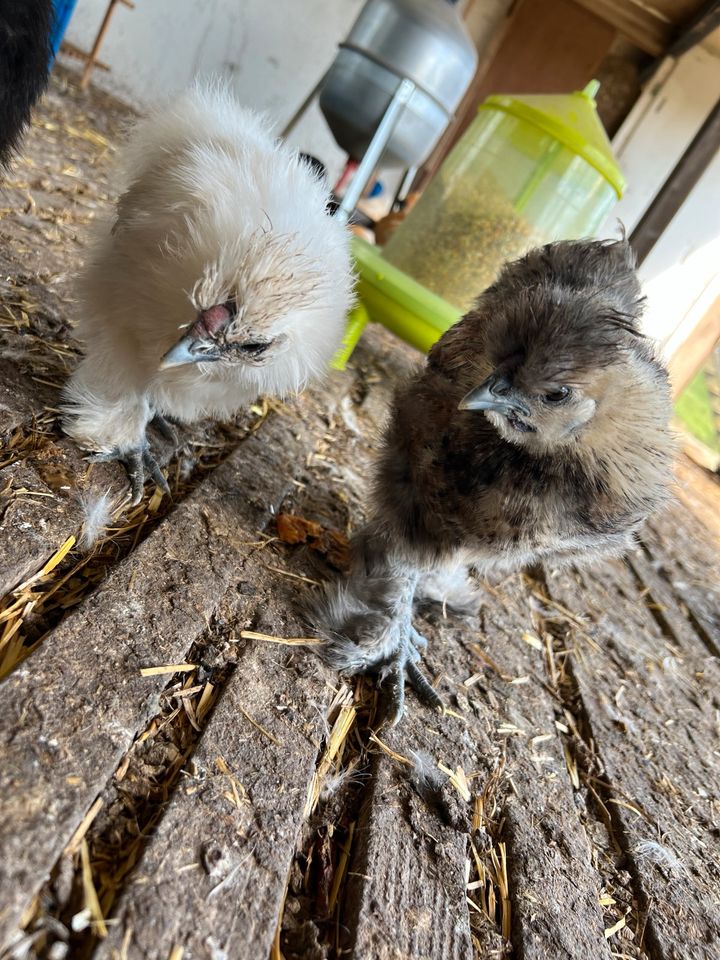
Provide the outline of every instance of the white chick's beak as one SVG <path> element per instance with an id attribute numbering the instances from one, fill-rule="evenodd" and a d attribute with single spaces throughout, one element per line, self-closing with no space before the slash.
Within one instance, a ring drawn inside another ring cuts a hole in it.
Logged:
<path id="1" fill-rule="evenodd" d="M 212 362 L 220 359 L 220 355 L 214 347 L 206 341 L 200 340 L 192 336 L 186 336 L 171 348 L 163 357 L 159 366 L 159 371 L 182 365 L 201 362 Z"/>

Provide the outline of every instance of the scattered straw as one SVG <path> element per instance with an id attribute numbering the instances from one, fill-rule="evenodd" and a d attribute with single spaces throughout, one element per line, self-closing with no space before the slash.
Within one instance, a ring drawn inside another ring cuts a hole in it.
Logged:
<path id="1" fill-rule="evenodd" d="M 317 638 L 286 638 L 260 633 L 253 631 L 244 630 L 240 632 L 240 638 L 245 639 L 258 640 L 266 642 L 291 646 L 319 645 L 325 642 L 321 639 Z"/>
<path id="2" fill-rule="evenodd" d="M 73 857 L 77 851 L 87 832 L 103 805 L 103 801 L 102 797 L 98 797 L 92 805 L 66 847 L 64 853 L 69 857 Z"/>
<path id="3" fill-rule="evenodd" d="M 269 564 L 263 564 L 267 569 L 282 576 L 308 583 L 315 586 L 321 586 L 320 582 L 316 580 L 297 574 Z"/>
<path id="4" fill-rule="evenodd" d="M 413 761 L 394 751 L 386 744 L 373 732 L 371 732 L 369 740 L 374 743 L 388 756 L 397 762 L 409 767 L 414 767 Z M 442 769 L 439 763 L 438 766 Z"/>
<path id="5" fill-rule="evenodd" d="M 460 713 L 448 707 L 443 705 L 440 711 L 442 716 L 448 716 L 459 720 L 467 725 L 469 722 L 467 718 Z"/>
<path id="6" fill-rule="evenodd" d="M 18 593 L 25 590 L 50 573 L 59 565 L 76 543 L 76 538 L 71 535 L 44 565 L 40 571 L 18 586 L 13 592 Z"/>
<path id="7" fill-rule="evenodd" d="M 165 664 L 156 666 L 140 668 L 140 672 L 141 676 L 146 677 L 168 674 L 192 672 L 197 669 L 197 664 L 185 663 L 179 663 L 175 664 Z"/>
<path id="8" fill-rule="evenodd" d="M 543 650 L 543 645 L 539 638 L 528 632 L 524 632 L 522 635 L 522 640 L 527 644 L 535 649 L 539 650 Z"/>
<path id="9" fill-rule="evenodd" d="M 128 960 L 128 951 L 134 930 L 132 926 L 128 926 L 125 931 L 120 949 L 120 960 Z"/>
<path id="10" fill-rule="evenodd" d="M 472 797 L 466 775 L 462 767 L 458 766 L 454 771 L 440 762 L 438 762 L 437 767 L 448 776 L 449 781 L 457 791 L 463 800 L 469 803 Z"/>
<path id="11" fill-rule="evenodd" d="M 607 940 L 621 930 L 626 926 L 626 918 L 622 917 L 612 926 L 604 930 L 604 935 Z"/>
<path id="12" fill-rule="evenodd" d="M 511 904 L 509 896 L 509 887 L 507 869 L 507 859 L 506 846 L 504 842 L 497 843 L 497 853 L 495 847 L 489 851 L 495 872 L 495 880 L 498 886 L 501 898 L 501 929 L 503 937 L 509 941 L 511 929 Z"/>
<path id="13" fill-rule="evenodd" d="M 247 792 L 242 784 L 231 772 L 226 762 L 223 757 L 217 757 L 215 761 L 215 765 L 219 772 L 228 779 L 232 792 L 224 792 L 223 796 L 237 808 L 241 808 L 243 802 L 249 802 Z M 242 797 L 239 795 L 242 791 Z"/>
<path id="14" fill-rule="evenodd" d="M 567 768 L 573 788 L 576 790 L 580 790 L 580 779 L 577 764 L 574 757 L 573 757 L 568 744 L 564 742 L 563 746 L 563 750 Z"/>
<path id="15" fill-rule="evenodd" d="M 333 881 L 328 901 L 328 910 L 331 914 L 334 911 L 340 887 L 346 871 L 350 855 L 356 824 L 355 820 L 349 824 L 347 839 L 341 848 L 337 866 L 333 877 Z"/>
<path id="16" fill-rule="evenodd" d="M 349 734 L 357 719 L 357 710 L 351 703 L 342 703 L 329 735 L 322 755 L 309 785 L 304 811 L 304 815 L 307 819 L 317 807 L 325 780 L 330 772 L 336 764 L 336 760 L 340 760 Z"/>
<path id="17" fill-rule="evenodd" d="M 273 743 L 278 746 L 282 746 L 282 743 L 276 737 L 260 724 L 256 721 L 245 711 L 243 707 L 238 705 L 240 711 L 251 724 L 268 738 Z"/>
<path id="18" fill-rule="evenodd" d="M 196 712 L 199 721 L 202 722 L 211 705 L 214 700 L 215 689 L 215 685 L 208 681 L 204 686 L 199 700 L 197 705 Z"/>
<path id="19" fill-rule="evenodd" d="M 504 681 L 509 682 L 514 678 L 502 669 L 496 662 L 478 643 L 472 643 L 470 646 L 473 652 L 484 662 Z M 469 681 L 464 681 L 467 686 Z"/>
<path id="20" fill-rule="evenodd" d="M 107 937 L 108 933 L 93 880 L 87 841 L 84 836 L 80 842 L 80 848 L 83 886 L 85 898 L 85 907 L 94 921 L 96 934 L 103 939 Z"/>

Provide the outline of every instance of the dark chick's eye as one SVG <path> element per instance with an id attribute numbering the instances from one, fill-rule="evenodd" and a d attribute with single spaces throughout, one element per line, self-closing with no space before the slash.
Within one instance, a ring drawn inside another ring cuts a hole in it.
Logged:
<path id="1" fill-rule="evenodd" d="M 251 341 L 239 344 L 239 348 L 240 352 L 247 356 L 256 357 L 260 356 L 269 348 L 271 341 L 262 342 L 258 341 Z"/>
<path id="2" fill-rule="evenodd" d="M 569 387 L 562 386 L 544 395 L 544 401 L 551 404 L 556 404 L 565 400 L 568 396 L 570 392 Z"/>

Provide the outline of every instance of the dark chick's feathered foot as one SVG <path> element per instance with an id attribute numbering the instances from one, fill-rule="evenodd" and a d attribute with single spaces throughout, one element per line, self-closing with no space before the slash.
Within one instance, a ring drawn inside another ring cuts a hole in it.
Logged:
<path id="1" fill-rule="evenodd" d="M 386 715 L 392 725 L 397 724 L 404 714 L 406 680 L 412 686 L 424 704 L 438 710 L 443 710 L 442 700 L 420 670 L 421 652 L 427 645 L 426 639 L 416 631 L 411 622 L 413 597 L 417 579 L 415 575 L 399 576 L 395 570 L 393 576 L 351 577 L 349 582 L 335 585 L 329 589 L 319 611 L 313 617 L 327 639 L 320 651 L 326 662 L 334 668 L 350 674 L 368 674 L 378 676 L 386 695 Z"/>
<path id="2" fill-rule="evenodd" d="M 426 646 L 427 641 L 411 627 L 411 632 L 391 662 L 380 668 L 379 672 L 386 695 L 385 714 L 391 725 L 395 726 L 403 717 L 405 705 L 405 681 L 409 682 L 423 704 L 438 711 L 443 711 L 443 701 L 418 666 L 421 660 L 418 641 L 422 641 L 422 647 Z"/>
<path id="3" fill-rule="evenodd" d="M 387 632 L 396 635 L 396 648 L 389 650 L 387 643 L 382 644 L 386 653 L 379 661 L 366 656 L 362 645 L 347 637 L 335 637 L 322 648 L 321 655 L 332 666 L 353 674 L 376 675 L 384 692 L 384 712 L 389 723 L 394 726 L 403 718 L 405 707 L 405 686 L 408 681 L 421 701 L 430 708 L 442 711 L 443 701 L 420 669 L 421 656 L 420 651 L 428 642 L 411 626 L 398 630 L 396 625 L 388 625 Z M 357 666 L 362 659 L 363 665 Z"/>

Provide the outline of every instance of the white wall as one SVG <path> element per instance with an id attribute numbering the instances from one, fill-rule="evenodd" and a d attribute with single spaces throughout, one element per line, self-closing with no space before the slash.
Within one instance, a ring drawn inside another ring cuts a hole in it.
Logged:
<path id="1" fill-rule="evenodd" d="M 242 102 L 272 114 L 280 131 L 328 67 L 365 0 L 137 0 L 134 11 L 118 4 L 98 57 L 112 69 L 110 73 L 95 69 L 92 82 L 138 107 L 183 88 L 196 75 L 218 74 L 230 80 Z M 332 181 L 340 173 L 346 157 L 334 142 L 315 103 L 290 137 L 291 143 L 321 158 L 328 166 Z M 512 0 L 464 0 L 460 9 L 466 11 L 468 28 L 482 54 Z M 86 52 L 91 49 L 109 0 L 79 0 L 65 37 Z M 398 172 L 386 176 L 388 188 L 401 176 Z M 60 57 L 69 66 L 77 68 L 77 61 Z"/>
<path id="2" fill-rule="evenodd" d="M 720 152 L 710 164 L 643 263 L 640 272 L 648 304 L 647 312 L 649 332 L 662 341 L 665 354 L 670 357 L 687 338 L 720 293 Z"/>
<path id="3" fill-rule="evenodd" d="M 613 211 L 601 231 L 602 236 L 616 236 L 617 218 L 621 219 L 629 234 L 635 228 L 707 117 L 720 95 L 720 35 L 720 30 L 706 42 L 690 50 L 678 60 L 667 59 L 660 67 L 613 140 L 613 148 L 628 181 L 627 194 Z M 644 330 L 660 342 L 668 359 L 691 333 L 720 292 L 720 157 L 719 153 L 689 194 L 643 263 L 639 271 L 647 301 Z"/>
<path id="4" fill-rule="evenodd" d="M 281 128 L 330 64 L 338 43 L 343 39 L 362 6 L 362 0 L 168 0 L 137 0 L 135 10 L 118 4 L 98 58 L 111 67 L 111 73 L 95 70 L 92 82 L 140 108 L 152 100 L 180 90 L 196 75 L 218 74 L 228 79 L 243 102 L 272 114 Z M 336 174 L 344 160 L 316 107 L 303 121 L 292 138 L 299 146 L 321 157 Z M 90 50 L 107 5 L 107 0 L 79 0 L 65 37 L 83 50 Z"/>

